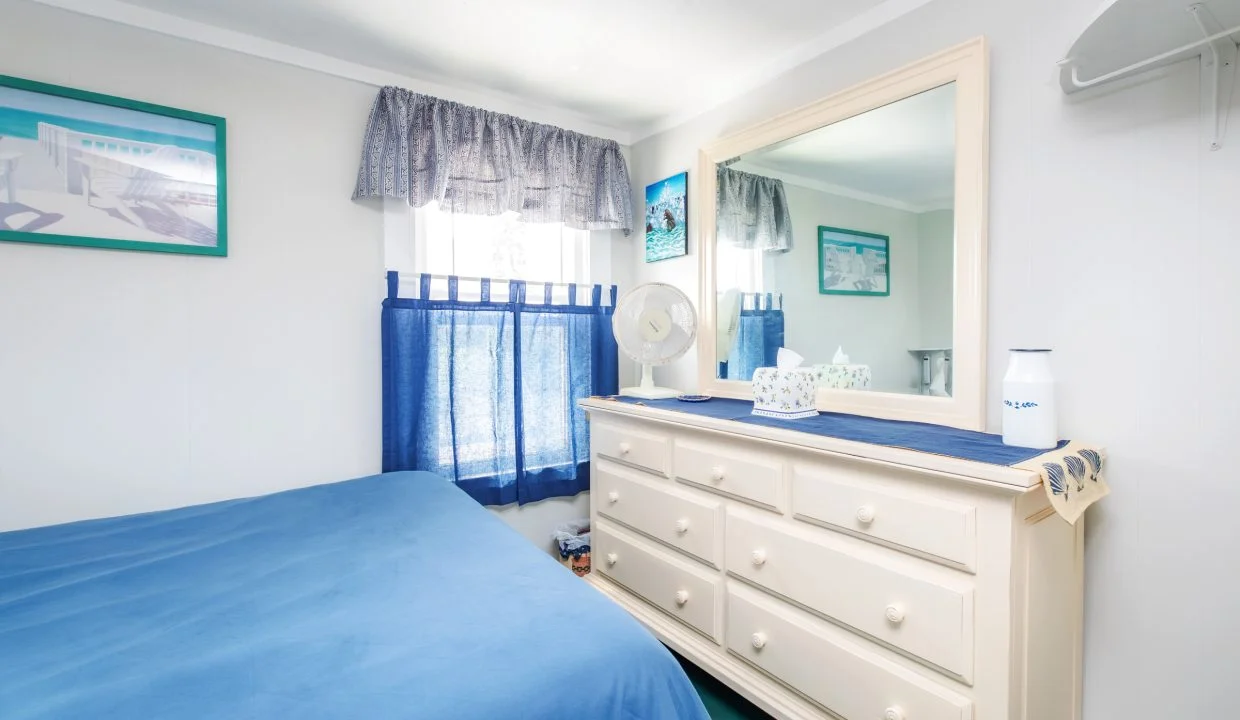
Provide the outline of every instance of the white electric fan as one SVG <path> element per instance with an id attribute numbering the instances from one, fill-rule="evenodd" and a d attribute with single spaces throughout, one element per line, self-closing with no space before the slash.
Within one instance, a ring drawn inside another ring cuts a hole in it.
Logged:
<path id="1" fill-rule="evenodd" d="M 637 287 L 625 294 L 617 304 L 613 318 L 613 332 L 621 351 L 643 366 L 640 386 L 621 389 L 620 395 L 645 399 L 673 398 L 681 394 L 676 390 L 654 386 L 652 366 L 667 364 L 680 357 L 692 346 L 696 333 L 697 316 L 689 299 L 679 288 L 663 283 L 649 283 Z"/>

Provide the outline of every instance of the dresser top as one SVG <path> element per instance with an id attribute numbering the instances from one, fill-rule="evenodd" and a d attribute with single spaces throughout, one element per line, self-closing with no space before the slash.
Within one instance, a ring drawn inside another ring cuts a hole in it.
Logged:
<path id="1" fill-rule="evenodd" d="M 589 411 L 726 434 L 777 443 L 798 448 L 822 451 L 953 475 L 966 481 L 1024 491 L 1042 484 L 1041 476 L 1035 471 L 1000 463 L 982 461 L 893 445 L 862 441 L 790 428 L 797 421 L 786 421 L 775 424 L 758 424 L 714 416 L 710 413 L 690 411 L 688 403 L 683 411 L 665 401 L 645 401 L 641 404 L 604 398 L 588 398 L 579 403 Z M 1027 457 L 1004 458 L 1018 462 Z"/>

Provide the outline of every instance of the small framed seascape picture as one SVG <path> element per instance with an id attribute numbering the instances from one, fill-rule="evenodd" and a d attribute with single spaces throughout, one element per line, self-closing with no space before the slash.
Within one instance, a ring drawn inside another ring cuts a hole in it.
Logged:
<path id="1" fill-rule="evenodd" d="M 647 186 L 645 194 L 645 262 L 652 262 L 687 255 L 687 172 L 683 172 Z"/>
<path id="2" fill-rule="evenodd" d="M 227 256 L 225 124 L 224 118 L 0 75 L 0 240 L 5 241 L 215 256 Z"/>
<path id="3" fill-rule="evenodd" d="M 875 296 L 888 296 L 890 292 L 889 236 L 825 226 L 818 226 L 819 275 L 820 294 Z"/>

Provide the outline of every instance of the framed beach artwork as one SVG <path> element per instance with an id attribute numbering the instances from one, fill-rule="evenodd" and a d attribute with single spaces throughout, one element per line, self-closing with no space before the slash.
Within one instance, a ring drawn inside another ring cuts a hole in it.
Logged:
<path id="1" fill-rule="evenodd" d="M 888 296 L 890 292 L 889 236 L 825 226 L 818 226 L 819 276 L 820 294 L 875 296 Z"/>
<path id="2" fill-rule="evenodd" d="M 0 240 L 7 241 L 220 256 L 227 256 L 225 123 L 222 118 L 0 75 Z"/>
<path id="3" fill-rule="evenodd" d="M 645 240 L 645 262 L 651 262 L 687 255 L 687 172 L 683 172 L 647 186 L 645 196 L 646 211 Z"/>

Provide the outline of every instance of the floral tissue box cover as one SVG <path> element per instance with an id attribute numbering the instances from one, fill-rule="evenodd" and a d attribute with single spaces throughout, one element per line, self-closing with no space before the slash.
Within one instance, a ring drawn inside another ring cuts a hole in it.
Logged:
<path id="1" fill-rule="evenodd" d="M 872 376 L 869 365 L 851 364 L 818 364 L 813 366 L 817 385 L 821 387 L 837 389 L 850 389 L 867 390 L 871 388 Z"/>
<path id="2" fill-rule="evenodd" d="M 783 369 L 768 367 L 755 369 L 752 379 L 752 389 L 754 400 L 753 415 L 786 419 L 796 419 L 816 416 L 818 413 L 815 407 L 815 392 L 816 386 L 814 369 L 808 368 Z"/>

